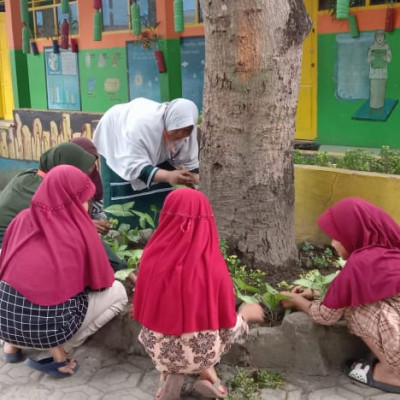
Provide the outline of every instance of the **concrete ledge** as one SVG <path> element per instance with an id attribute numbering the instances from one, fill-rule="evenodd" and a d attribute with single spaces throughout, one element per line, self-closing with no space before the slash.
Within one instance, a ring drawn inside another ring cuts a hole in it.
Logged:
<path id="1" fill-rule="evenodd" d="M 295 312 L 285 317 L 281 326 L 272 327 L 255 327 L 251 329 L 247 342 L 243 345 L 234 345 L 228 354 L 223 357 L 223 362 L 232 365 L 244 365 L 304 374 L 326 376 L 330 371 L 340 369 L 343 362 L 349 358 L 360 358 L 366 355 L 368 350 L 361 340 L 357 337 L 349 334 L 344 323 L 340 323 L 327 327 L 313 324 L 308 316 L 301 312 Z M 141 328 L 139 324 L 131 319 L 128 310 L 100 329 L 92 338 L 106 347 L 142 356 L 147 356 L 138 339 L 138 335 Z"/>

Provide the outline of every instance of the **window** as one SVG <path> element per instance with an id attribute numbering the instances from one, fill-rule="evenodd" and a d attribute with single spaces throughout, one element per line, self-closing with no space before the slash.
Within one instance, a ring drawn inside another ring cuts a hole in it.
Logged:
<path id="1" fill-rule="evenodd" d="M 184 21 L 185 25 L 197 24 L 203 22 L 203 17 L 200 0 L 184 0 L 183 2 L 184 14 Z"/>
<path id="2" fill-rule="evenodd" d="M 62 22 L 67 19 L 69 23 L 70 34 L 75 35 L 79 34 L 78 19 L 77 1 L 69 1 L 69 13 L 64 15 L 61 11 L 60 0 L 31 0 L 29 4 L 30 20 L 33 27 L 33 33 L 35 38 L 46 38 L 59 35 Z"/>
<path id="3" fill-rule="evenodd" d="M 130 30 L 130 0 L 102 0 L 103 31 Z M 152 27 L 156 26 L 156 5 L 155 7 L 156 0 L 136 0 L 140 7 L 140 10 L 142 27 Z"/>
<path id="4" fill-rule="evenodd" d="M 400 3 L 400 0 L 350 0 L 350 7 L 358 7 L 374 5 L 386 4 L 395 3 Z M 336 0 L 319 0 L 319 10 L 332 10 L 336 5 Z"/>
<path id="5" fill-rule="evenodd" d="M 390 4 L 391 2 L 394 3 L 400 3 L 400 0 L 370 0 L 370 5 L 386 4 Z"/>

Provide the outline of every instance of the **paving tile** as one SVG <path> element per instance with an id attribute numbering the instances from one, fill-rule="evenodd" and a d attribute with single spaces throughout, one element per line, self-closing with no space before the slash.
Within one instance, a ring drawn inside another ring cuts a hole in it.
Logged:
<path id="1" fill-rule="evenodd" d="M 289 391 L 287 394 L 286 400 L 301 400 L 303 398 L 303 394 L 302 390 L 292 390 L 294 391 Z"/>
<path id="2" fill-rule="evenodd" d="M 7 388 L 0 393 L 0 398 L 6 400 L 38 400 L 49 399 L 52 394 L 52 390 L 34 387 L 30 385 L 16 385 Z"/>
<path id="3" fill-rule="evenodd" d="M 69 387 L 65 388 L 59 390 L 60 396 L 60 400 L 79 400 L 100 399 L 104 394 L 99 390 L 90 386 L 85 384 L 85 385 Z"/>
<path id="4" fill-rule="evenodd" d="M 376 395 L 378 394 L 382 394 L 382 391 L 379 390 L 365 385 L 350 382 L 345 385 L 341 386 L 345 389 L 363 396 L 364 398 L 370 396 Z"/>
<path id="5" fill-rule="evenodd" d="M 90 379 L 89 383 L 91 386 L 103 391 L 104 393 L 108 393 L 119 389 L 123 389 L 132 390 L 136 388 L 142 377 L 142 372 L 133 371 L 129 371 L 125 368 L 117 367 L 107 367 L 100 370 Z"/>
<path id="6" fill-rule="evenodd" d="M 339 396 L 340 395 L 349 400 L 363 400 L 364 398 L 365 397 L 361 394 L 357 394 L 353 391 L 351 391 L 341 387 L 339 387 L 336 392 Z"/>
<path id="7" fill-rule="evenodd" d="M 341 396 L 336 393 L 336 388 L 334 387 L 330 387 L 332 388 L 327 388 L 314 391 L 311 392 L 308 397 L 308 400 L 349 400 L 344 397 Z"/>
<path id="8" fill-rule="evenodd" d="M 366 399 L 364 400 L 400 400 L 400 394 L 395 394 L 385 393 L 381 391 L 380 394 L 372 396 L 366 397 Z"/>
<path id="9" fill-rule="evenodd" d="M 131 391 L 125 390 L 123 390 L 115 391 L 106 395 L 101 399 L 103 400 L 154 400 L 154 394 L 152 395 L 149 394 L 144 392 L 139 389 L 135 388 L 137 389 Z"/>
<path id="10" fill-rule="evenodd" d="M 286 398 L 286 391 L 281 389 L 263 389 L 261 392 L 261 400 L 285 400 Z"/>

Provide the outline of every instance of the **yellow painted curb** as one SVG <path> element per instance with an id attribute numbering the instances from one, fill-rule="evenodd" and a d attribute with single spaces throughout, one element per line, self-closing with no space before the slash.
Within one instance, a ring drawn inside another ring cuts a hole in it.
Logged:
<path id="1" fill-rule="evenodd" d="M 360 197 L 373 203 L 388 212 L 396 221 L 400 224 L 400 176 L 381 174 L 305 165 L 295 165 L 295 225 L 296 239 L 298 243 L 306 241 L 319 245 L 330 243 L 330 239 L 320 230 L 317 224 L 318 217 L 327 209 L 339 200 L 346 197 Z"/>

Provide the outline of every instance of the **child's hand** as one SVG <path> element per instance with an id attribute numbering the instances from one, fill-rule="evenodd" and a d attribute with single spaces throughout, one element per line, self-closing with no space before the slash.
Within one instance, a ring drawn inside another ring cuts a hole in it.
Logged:
<path id="1" fill-rule="evenodd" d="M 110 227 L 110 223 L 108 220 L 104 219 L 102 220 L 92 220 L 92 221 L 96 228 L 98 232 L 98 233 L 102 233 L 105 234 L 109 231 Z"/>
<path id="2" fill-rule="evenodd" d="M 319 296 L 319 292 L 311 289 L 309 288 L 303 288 L 300 286 L 296 286 L 292 289 L 291 293 L 299 294 L 301 296 L 309 300 L 313 300 L 315 295 Z"/>
<path id="3" fill-rule="evenodd" d="M 288 299 L 281 300 L 280 303 L 281 306 L 286 309 L 289 308 L 293 308 L 297 307 L 298 302 L 297 299 L 298 297 L 302 297 L 300 294 L 292 292 L 291 292 L 284 291 L 279 293 L 281 294 L 288 297 Z"/>
<path id="4" fill-rule="evenodd" d="M 264 311 L 260 304 L 258 303 L 246 303 L 241 306 L 239 310 L 239 314 L 242 315 L 243 318 L 246 322 L 261 323 L 264 321 Z"/>

